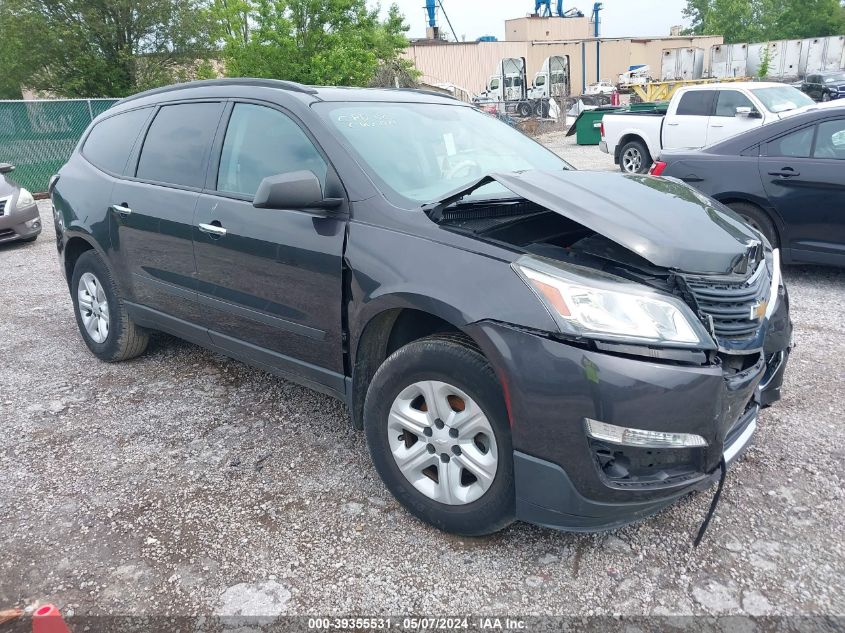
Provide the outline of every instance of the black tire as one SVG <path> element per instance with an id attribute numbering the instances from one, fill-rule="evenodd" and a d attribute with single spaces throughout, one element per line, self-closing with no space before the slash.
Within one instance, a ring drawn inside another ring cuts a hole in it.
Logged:
<path id="1" fill-rule="evenodd" d="M 523 117 L 527 117 L 531 115 L 532 111 L 531 105 L 526 102 L 520 102 L 517 106 L 516 111 L 517 115 Z"/>
<path id="2" fill-rule="evenodd" d="M 824 92 L 821 99 L 822 102 L 828 102 L 831 100 L 831 96 L 828 92 Z"/>
<path id="3" fill-rule="evenodd" d="M 741 217 L 748 224 L 753 228 L 762 233 L 774 248 L 779 247 L 779 238 L 775 227 L 772 221 L 765 211 L 753 204 L 744 202 L 731 202 L 727 206 Z"/>
<path id="4" fill-rule="evenodd" d="M 515 520 L 514 501 L 513 452 L 508 418 L 501 387 L 490 365 L 470 339 L 459 334 L 440 334 L 413 342 L 397 350 L 380 367 L 369 386 L 365 402 L 364 426 L 369 448 L 375 467 L 388 489 L 407 510 L 421 520 L 443 531 L 468 536 L 478 536 L 499 531 Z M 477 500 L 461 505 L 449 505 L 432 499 L 415 488 L 402 472 L 392 455 L 388 437 L 388 419 L 393 402 L 406 387 L 423 380 L 435 380 L 449 383 L 463 392 L 479 405 L 493 429 L 498 457 L 496 473 L 489 487 Z"/>
<path id="5" fill-rule="evenodd" d="M 647 173 L 653 162 L 653 160 L 646 146 L 642 141 L 637 140 L 633 140 L 626 143 L 621 149 L 619 163 L 621 172 L 635 174 L 643 174 Z M 639 161 L 637 162 L 635 157 L 639 155 Z M 628 162 L 627 158 L 631 158 L 631 163 Z"/>
<path id="6" fill-rule="evenodd" d="M 77 325 L 84 341 L 94 355 L 105 362 L 117 362 L 130 359 L 144 353 L 148 343 L 148 332 L 134 323 L 129 316 L 110 271 L 96 251 L 90 250 L 81 255 L 74 266 L 71 283 L 71 293 Z M 109 321 L 108 333 L 104 341 L 98 342 L 93 339 L 84 326 L 79 303 L 79 290 L 80 279 L 86 273 L 91 273 L 100 283 L 108 303 Z"/>

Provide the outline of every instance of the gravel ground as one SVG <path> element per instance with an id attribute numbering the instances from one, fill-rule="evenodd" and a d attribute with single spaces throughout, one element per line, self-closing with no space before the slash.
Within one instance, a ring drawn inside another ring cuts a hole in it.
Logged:
<path id="1" fill-rule="evenodd" d="M 539 135 L 536 139 L 554 151 L 578 169 L 589 170 L 616 171 L 620 169 L 614 164 L 612 156 L 603 152 L 596 146 L 580 146 L 575 143 L 575 136 L 565 137 L 566 131 L 554 131 Z"/>
<path id="2" fill-rule="evenodd" d="M 793 266 L 784 272 L 792 294 L 797 344 L 787 376 L 784 401 L 762 413 L 755 445 L 729 474 L 721 505 L 702 546 L 694 550 L 690 544 L 710 502 L 711 493 L 694 494 L 646 522 L 603 534 L 575 536 L 519 523 L 492 537 L 472 539 L 444 535 L 412 519 L 387 493 L 370 464 L 363 436 L 351 429 L 341 403 L 163 334 L 154 338 L 145 356 L 123 364 L 104 364 L 91 356 L 77 332 L 66 287 L 57 266 L 49 204 L 40 203 L 46 232 L 33 244 L 0 247 L 0 323 L 0 419 L 4 428 L 0 459 L 0 608 L 54 602 L 68 614 L 229 614 L 241 609 L 264 614 L 676 614 L 845 614 L 845 545 L 842 538 L 843 480 L 845 345 L 845 270 Z M 549 142 L 577 165 L 599 167 L 605 155 L 552 138 Z"/>

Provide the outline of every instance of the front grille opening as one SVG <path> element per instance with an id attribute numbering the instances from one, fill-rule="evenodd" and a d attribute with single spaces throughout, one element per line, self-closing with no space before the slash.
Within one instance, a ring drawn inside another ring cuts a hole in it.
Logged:
<path id="1" fill-rule="evenodd" d="M 729 339 L 745 339 L 755 336 L 760 327 L 765 310 L 771 278 L 766 261 L 762 260 L 752 275 L 742 279 L 725 278 L 694 275 L 682 275 L 683 279 L 691 296 L 691 305 L 700 314 L 705 325 L 718 337 Z"/>

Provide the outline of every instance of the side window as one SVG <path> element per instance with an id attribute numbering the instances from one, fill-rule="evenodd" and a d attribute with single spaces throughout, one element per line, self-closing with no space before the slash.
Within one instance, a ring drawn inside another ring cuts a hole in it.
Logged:
<path id="1" fill-rule="evenodd" d="M 535 86 L 539 87 L 545 85 L 545 75 L 538 75 L 535 81 Z"/>
<path id="2" fill-rule="evenodd" d="M 710 116 L 712 110 L 713 102 L 715 91 L 709 90 L 692 90 L 682 95 L 676 113 L 678 115 Z"/>
<path id="3" fill-rule="evenodd" d="M 791 133 L 769 142 L 767 146 L 767 155 L 771 157 L 782 157 L 805 158 L 810 156 L 812 146 L 814 130 L 814 126 L 810 126 Z"/>
<path id="4" fill-rule="evenodd" d="M 845 119 L 827 121 L 819 124 L 817 134 L 815 148 L 813 154 L 814 158 L 830 158 L 834 159 L 845 160 Z"/>
<path id="5" fill-rule="evenodd" d="M 161 107 L 151 124 L 143 144 L 136 174 L 138 178 L 148 180 L 200 188 L 204 185 L 207 161 L 207 151 L 219 120 L 222 105 L 218 103 L 188 103 Z"/>
<path id="6" fill-rule="evenodd" d="M 500 83 L 498 78 L 492 78 L 490 82 L 490 90 L 495 90 L 499 88 Z"/>
<path id="7" fill-rule="evenodd" d="M 217 181 L 217 191 L 254 195 L 263 179 L 268 176 L 294 171 L 309 170 L 315 173 L 324 187 L 326 177 L 327 165 L 311 141 L 294 121 L 279 111 L 268 107 L 241 103 L 234 106 L 224 140 Z"/>
<path id="8" fill-rule="evenodd" d="M 117 174 L 122 174 L 130 153 L 143 125 L 150 113 L 151 108 L 143 108 L 119 114 L 103 120 L 92 129 L 83 146 L 82 153 L 88 160 L 100 169 Z"/>
<path id="9" fill-rule="evenodd" d="M 735 117 L 737 107 L 749 107 L 753 109 L 754 106 L 750 99 L 740 92 L 735 90 L 723 90 L 718 93 L 717 102 L 715 112 L 715 116 L 724 117 Z"/>

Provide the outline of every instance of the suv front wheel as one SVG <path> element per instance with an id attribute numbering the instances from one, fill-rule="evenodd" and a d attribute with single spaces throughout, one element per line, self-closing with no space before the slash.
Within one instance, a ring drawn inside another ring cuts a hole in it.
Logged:
<path id="1" fill-rule="evenodd" d="M 102 259 L 95 251 L 89 250 L 81 255 L 74 266 L 71 284 L 71 291 L 77 324 L 84 341 L 93 354 L 102 360 L 109 362 L 115 362 L 130 359 L 144 352 L 148 343 L 148 333 L 133 322 L 118 294 L 117 288 L 109 271 Z"/>
<path id="2" fill-rule="evenodd" d="M 462 335 L 441 334 L 410 343 L 393 353 L 377 371 L 367 392 L 364 423 L 368 444 L 376 469 L 390 491 L 415 516 L 444 531 L 465 535 L 483 535 L 502 529 L 514 520 L 513 452 L 507 413 L 499 383 L 490 365 L 471 341 Z"/>

